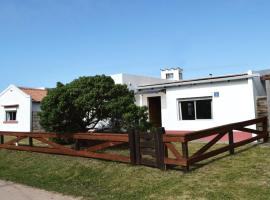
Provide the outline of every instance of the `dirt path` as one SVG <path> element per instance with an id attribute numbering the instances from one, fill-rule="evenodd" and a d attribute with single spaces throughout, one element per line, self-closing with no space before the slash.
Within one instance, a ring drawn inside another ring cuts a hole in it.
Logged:
<path id="1" fill-rule="evenodd" d="M 79 198 L 75 198 L 68 196 L 63 196 L 63 195 L 34 188 L 18 184 L 13 183 L 0 180 L 0 199 L 3 200 L 79 200 Z"/>

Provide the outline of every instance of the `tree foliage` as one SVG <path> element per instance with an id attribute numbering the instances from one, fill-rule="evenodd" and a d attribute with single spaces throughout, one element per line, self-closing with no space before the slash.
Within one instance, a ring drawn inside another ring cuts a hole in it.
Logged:
<path id="1" fill-rule="evenodd" d="M 42 113 L 40 113 L 41 123 L 45 130 L 51 132 L 65 133 L 84 132 L 94 128 L 102 121 L 110 122 L 110 126 L 114 130 L 137 128 L 143 129 L 148 128 L 149 124 L 147 121 L 147 110 L 143 107 L 139 107 L 134 104 L 135 100 L 133 91 L 129 91 L 126 85 L 115 84 L 112 78 L 104 75 L 90 77 L 81 77 L 67 84 L 57 83 L 56 88 L 50 89 L 47 96 L 44 99 L 41 104 Z"/>

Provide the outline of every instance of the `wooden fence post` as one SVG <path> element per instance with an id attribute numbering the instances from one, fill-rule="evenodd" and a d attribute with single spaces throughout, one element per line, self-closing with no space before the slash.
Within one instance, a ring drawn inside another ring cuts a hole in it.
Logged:
<path id="1" fill-rule="evenodd" d="M 188 143 L 187 142 L 183 142 L 181 143 L 182 145 L 182 155 L 184 159 L 185 159 L 187 163 L 186 166 L 184 166 L 185 171 L 189 171 L 189 158 Z"/>
<path id="2" fill-rule="evenodd" d="M 268 118 L 266 117 L 264 121 L 263 119 L 263 131 L 265 135 L 264 139 L 263 137 L 263 142 L 268 142 L 269 140 L 268 125 Z"/>
<path id="3" fill-rule="evenodd" d="M 234 143 L 233 130 L 230 130 L 228 133 L 229 143 L 229 147 L 230 145 L 229 151 L 231 155 L 234 154 Z"/>
<path id="4" fill-rule="evenodd" d="M 136 163 L 136 149 L 135 132 L 136 131 L 132 130 L 128 132 L 129 142 L 130 156 L 130 160 L 131 164 L 135 165 Z"/>
<path id="5" fill-rule="evenodd" d="M 158 128 L 155 133 L 155 137 L 156 151 L 156 155 L 157 167 L 162 170 L 166 170 L 165 157 L 165 146 L 163 140 L 163 136 L 165 132 L 165 130 L 162 126 L 162 128 Z"/>
<path id="6" fill-rule="evenodd" d="M 80 150 L 80 143 L 79 139 L 76 139 L 75 142 L 75 150 L 78 151 Z"/>
<path id="7" fill-rule="evenodd" d="M 29 146 L 31 146 L 32 148 L 33 144 L 33 138 L 31 137 L 29 137 Z"/>
<path id="8" fill-rule="evenodd" d="M 0 138 L 0 144 L 4 144 L 4 135 L 1 135 Z"/>
<path id="9" fill-rule="evenodd" d="M 142 164 L 141 163 L 142 158 L 141 157 L 140 142 L 140 132 L 136 130 L 135 129 L 134 134 L 135 149 L 136 163 L 138 165 Z"/>

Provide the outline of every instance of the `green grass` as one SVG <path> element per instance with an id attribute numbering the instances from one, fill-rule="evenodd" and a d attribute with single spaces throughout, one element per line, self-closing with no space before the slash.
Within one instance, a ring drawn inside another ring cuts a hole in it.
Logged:
<path id="1" fill-rule="evenodd" d="M 270 199 L 270 148 L 259 145 L 254 147 L 248 146 L 243 149 L 238 150 L 234 156 L 225 156 L 229 153 L 222 154 L 222 155 L 199 163 L 190 173 L 184 173 L 180 169 L 163 171 L 157 169 L 114 162 L 83 158 L 25 152 L 4 150 L 0 150 L 0 179 L 7 180 L 52 191 L 56 191 L 68 195 L 81 196 L 85 199 L 164 199 L 172 200 L 181 199 Z M 192 144 L 193 148 L 198 147 L 199 144 Z"/>

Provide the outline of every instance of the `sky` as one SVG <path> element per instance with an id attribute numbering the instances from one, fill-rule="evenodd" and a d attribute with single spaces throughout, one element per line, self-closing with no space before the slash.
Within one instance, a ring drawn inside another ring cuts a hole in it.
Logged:
<path id="1" fill-rule="evenodd" d="M 217 75 L 240 73 L 250 70 L 257 70 L 270 68 L 270 0 L 145 0 L 0 0 L 0 67 L 1 71 L 0 90 L 4 89 L 10 84 L 31 87 L 54 87 L 57 81 L 67 83 L 80 76 L 90 76 L 98 74 L 106 74 L 127 73 L 159 77 L 161 68 L 180 67 L 184 69 L 184 79 L 204 77 L 210 74 Z"/>

